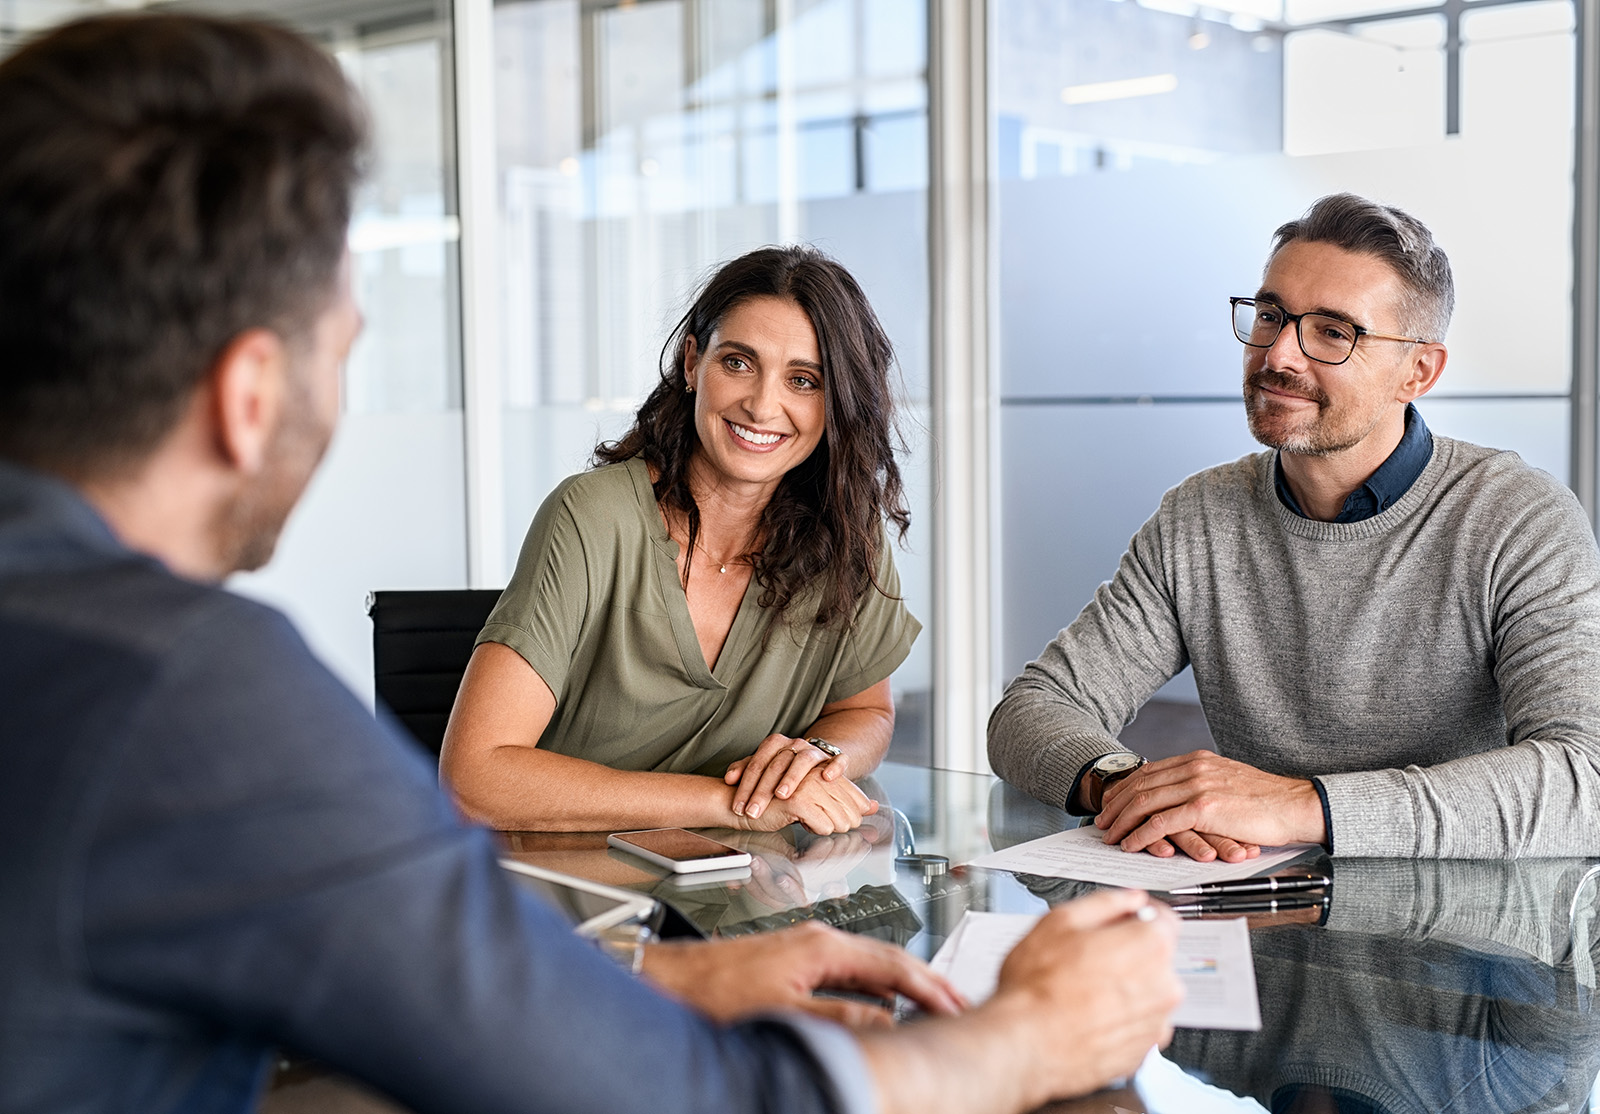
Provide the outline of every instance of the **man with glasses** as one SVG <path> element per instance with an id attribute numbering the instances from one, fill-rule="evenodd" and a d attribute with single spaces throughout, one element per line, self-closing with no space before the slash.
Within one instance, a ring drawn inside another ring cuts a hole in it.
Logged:
<path id="1" fill-rule="evenodd" d="M 1259 291 L 1233 300 L 1233 330 L 1244 346 L 1244 400 L 1250 432 L 1271 450 L 1201 472 L 1172 489 L 1132 541 L 1114 577 L 1009 688 L 990 720 L 989 752 L 995 771 L 1039 798 L 1095 817 L 1107 840 L 1127 850 L 1242 862 L 1264 844 L 1322 842 L 1337 856 L 1497 857 L 1600 855 L 1600 558 L 1579 503 L 1558 481 L 1506 453 L 1431 434 L 1412 403 L 1439 382 L 1454 295 L 1450 264 L 1426 227 L 1406 213 L 1348 194 L 1325 197 L 1278 231 Z M 1190 664 L 1218 753 L 1202 752 L 1146 763 L 1114 739 L 1156 688 Z"/>

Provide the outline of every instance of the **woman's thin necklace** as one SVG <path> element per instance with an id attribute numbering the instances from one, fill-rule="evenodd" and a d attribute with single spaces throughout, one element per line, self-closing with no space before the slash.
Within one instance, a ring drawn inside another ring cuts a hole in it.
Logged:
<path id="1" fill-rule="evenodd" d="M 736 563 L 739 558 L 738 554 L 732 558 L 725 560 L 720 560 L 709 552 L 709 551 L 697 538 L 696 545 L 706 557 L 718 565 L 720 574 L 727 574 L 729 563 Z"/>

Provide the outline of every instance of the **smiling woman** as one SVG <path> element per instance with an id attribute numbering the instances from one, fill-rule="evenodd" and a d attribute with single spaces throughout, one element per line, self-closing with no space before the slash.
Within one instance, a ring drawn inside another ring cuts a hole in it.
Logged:
<path id="1" fill-rule="evenodd" d="M 445 739 L 440 771 L 466 812 L 501 829 L 586 830 L 673 825 L 775 829 L 797 821 L 820 833 L 852 829 L 877 808 L 853 783 L 881 762 L 894 727 L 888 680 L 921 629 L 901 600 L 884 520 L 904 531 L 908 523 L 893 446 L 891 347 L 861 289 L 841 266 L 810 248 L 755 251 L 724 266 L 706 285 L 663 348 L 660 381 L 623 439 L 597 447 L 595 470 L 567 479 L 545 502 L 532 525 L 513 578 L 478 640 Z"/>

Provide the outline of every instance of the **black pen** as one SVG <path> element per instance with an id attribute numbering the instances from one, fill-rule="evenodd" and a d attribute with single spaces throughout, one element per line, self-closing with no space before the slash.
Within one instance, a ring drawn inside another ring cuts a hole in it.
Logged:
<path id="1" fill-rule="evenodd" d="M 1233 900 L 1213 900 L 1170 906 L 1181 917 L 1192 917 L 1204 915 L 1238 915 L 1262 913 L 1273 913 L 1285 911 L 1327 907 L 1329 900 L 1326 894 L 1317 894 L 1280 898 Z"/>
<path id="2" fill-rule="evenodd" d="M 1326 888 L 1332 883 L 1327 875 L 1308 873 L 1299 873 L 1230 880 L 1168 890 L 1169 894 L 1177 896 L 1197 896 L 1289 892 Z"/>

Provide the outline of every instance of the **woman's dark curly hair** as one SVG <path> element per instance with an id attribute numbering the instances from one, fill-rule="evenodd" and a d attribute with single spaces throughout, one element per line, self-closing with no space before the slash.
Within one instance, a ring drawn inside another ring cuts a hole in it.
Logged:
<path id="1" fill-rule="evenodd" d="M 758 603 L 780 615 L 809 584 L 823 582 L 817 623 L 848 626 L 866 590 L 886 591 L 874 575 L 886 517 L 904 537 L 910 523 L 897 464 L 889 370 L 893 361 L 893 348 L 862 290 L 845 268 L 813 247 L 793 246 L 758 249 L 727 263 L 710 279 L 662 347 L 660 381 L 637 412 L 634 427 L 618 441 L 599 444 L 593 456 L 596 466 L 642 456 L 658 473 L 653 488 L 660 507 L 686 516 L 691 559 L 701 520 L 688 483 L 689 463 L 699 445 L 694 418 L 695 395 L 687 391 L 684 362 L 690 337 L 702 351 L 726 314 L 748 299 L 769 296 L 792 300 L 807 314 L 816 333 L 821 356 L 825 423 L 823 438 L 808 458 L 783 476 L 758 525 L 759 551 L 749 554 L 761 592 Z"/>

